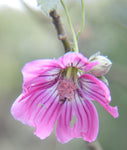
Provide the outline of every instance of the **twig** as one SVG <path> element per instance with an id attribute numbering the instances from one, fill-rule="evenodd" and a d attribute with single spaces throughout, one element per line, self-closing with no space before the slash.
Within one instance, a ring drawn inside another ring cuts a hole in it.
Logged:
<path id="1" fill-rule="evenodd" d="M 99 142 L 96 141 L 91 143 L 87 142 L 86 141 L 86 146 L 87 146 L 89 150 L 103 150 Z"/>
<path id="2" fill-rule="evenodd" d="M 63 28 L 60 18 L 59 14 L 57 14 L 56 10 L 52 10 L 51 12 L 50 10 L 50 16 L 52 17 L 53 23 L 57 31 L 59 41 L 60 39 L 63 44 L 65 51 L 65 53 L 69 51 L 71 51 L 71 47 L 69 41 L 68 41 Z"/>

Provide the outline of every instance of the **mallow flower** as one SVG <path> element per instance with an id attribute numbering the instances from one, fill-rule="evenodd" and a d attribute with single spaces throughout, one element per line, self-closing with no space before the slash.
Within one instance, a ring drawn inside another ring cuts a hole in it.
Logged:
<path id="1" fill-rule="evenodd" d="M 12 105 L 11 112 L 14 118 L 22 122 L 23 123 L 36 128 L 34 134 L 40 138 L 40 139 L 44 139 L 50 135 L 54 128 L 56 123 L 56 136 L 59 142 L 64 143 L 69 141 L 74 138 L 82 138 L 86 141 L 90 142 L 94 141 L 97 137 L 99 128 L 99 121 L 97 112 L 95 107 L 92 101 L 96 101 L 104 107 L 114 118 L 118 117 L 118 111 L 117 107 L 113 107 L 109 105 L 111 100 L 110 91 L 106 84 L 93 75 L 89 73 L 91 69 L 100 62 L 91 62 L 85 57 L 80 53 L 72 52 L 68 52 L 57 60 L 56 59 L 52 59 L 36 60 L 32 62 L 26 64 L 22 70 L 24 82 L 23 83 L 23 90 L 21 94 Z M 76 118 L 75 122 L 73 123 L 74 118 Z"/>

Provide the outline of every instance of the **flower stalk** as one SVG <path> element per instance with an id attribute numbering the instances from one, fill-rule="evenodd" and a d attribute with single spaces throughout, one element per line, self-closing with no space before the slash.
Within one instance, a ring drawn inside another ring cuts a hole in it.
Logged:
<path id="1" fill-rule="evenodd" d="M 85 24 L 85 13 L 84 0 L 81 0 L 82 12 L 82 24 L 80 29 L 77 34 L 77 40 L 78 40 L 84 28 Z"/>
<path id="2" fill-rule="evenodd" d="M 64 0 L 61 0 L 61 3 L 65 11 L 69 25 L 72 33 L 74 44 L 73 51 L 75 52 L 79 52 L 77 39 L 74 29 L 72 25 L 70 17 L 67 9 L 63 1 Z"/>
<path id="3" fill-rule="evenodd" d="M 103 150 L 103 149 L 99 142 L 97 141 L 90 143 L 89 142 L 85 142 L 86 146 L 90 149 L 88 150 Z"/>

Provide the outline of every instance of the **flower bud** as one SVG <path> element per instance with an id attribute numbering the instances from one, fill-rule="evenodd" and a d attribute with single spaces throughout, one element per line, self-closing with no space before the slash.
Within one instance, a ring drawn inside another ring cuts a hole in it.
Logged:
<path id="1" fill-rule="evenodd" d="M 90 73 L 96 76 L 97 77 L 103 76 L 103 75 L 107 74 L 110 69 L 112 65 L 112 63 L 108 58 L 107 56 L 100 55 L 100 52 L 97 52 L 97 53 L 93 55 L 89 58 L 89 62 L 98 62 L 99 64 L 93 67 L 89 72 Z"/>

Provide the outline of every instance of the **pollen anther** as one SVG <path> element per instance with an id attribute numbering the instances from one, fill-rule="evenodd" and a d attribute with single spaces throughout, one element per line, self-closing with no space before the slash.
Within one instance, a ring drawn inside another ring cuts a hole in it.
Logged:
<path id="1" fill-rule="evenodd" d="M 59 102 L 62 103 L 63 103 L 67 100 L 71 102 L 72 102 L 72 100 L 74 96 L 74 90 L 78 89 L 77 88 L 76 85 L 73 81 L 69 81 L 64 79 L 62 80 L 60 80 L 58 86 L 57 90 L 58 89 Z"/>

